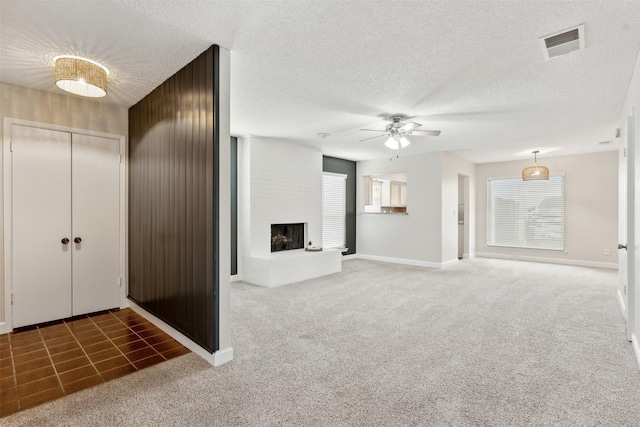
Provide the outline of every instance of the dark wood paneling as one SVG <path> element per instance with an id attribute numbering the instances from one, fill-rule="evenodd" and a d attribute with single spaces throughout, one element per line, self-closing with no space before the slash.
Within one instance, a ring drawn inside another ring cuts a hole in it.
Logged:
<path id="1" fill-rule="evenodd" d="M 353 161 L 325 156 L 323 156 L 323 171 L 327 172 L 347 174 L 346 185 L 346 245 L 348 249 L 347 254 L 356 254 L 356 182 L 357 164 Z"/>
<path id="2" fill-rule="evenodd" d="M 207 206 L 211 205 L 213 215 L 208 218 L 210 224 L 214 231 L 213 236 L 217 237 L 208 243 L 207 247 L 211 249 L 212 253 L 207 255 L 207 272 L 215 282 L 215 285 L 210 289 L 211 293 L 207 295 L 207 302 L 212 304 L 210 308 L 215 317 L 215 324 L 217 326 L 220 301 L 218 277 L 217 271 L 220 264 L 219 255 L 220 255 L 219 234 L 219 214 L 221 207 L 219 201 L 219 167 L 208 169 L 208 182 L 213 183 L 213 189 L 207 188 L 207 193 L 210 197 L 207 200 Z M 219 160 L 219 146 L 220 142 L 219 121 L 219 98 L 220 78 L 219 55 L 219 47 L 214 45 L 210 53 L 212 59 L 206 63 L 211 64 L 213 68 L 207 71 L 214 76 L 212 86 L 207 92 L 212 98 L 214 108 L 212 117 L 214 141 L 212 148 L 214 158 Z M 215 332 L 214 339 L 214 347 L 219 350 L 219 334 Z"/>
<path id="3" fill-rule="evenodd" d="M 238 145 L 236 137 L 231 137 L 230 146 L 230 174 L 231 188 L 230 192 L 231 210 L 231 275 L 237 275 L 237 265 L 238 247 L 237 243 L 238 235 L 238 228 L 237 224 L 238 218 L 238 187 L 237 189 L 238 177 L 237 148 Z"/>
<path id="4" fill-rule="evenodd" d="M 218 320 L 216 300 L 218 293 L 218 222 L 217 218 L 218 182 L 218 130 L 217 86 L 218 46 L 213 46 L 157 88 L 129 110 L 129 297 L 147 310 L 174 327 L 211 352 L 218 350 Z"/>

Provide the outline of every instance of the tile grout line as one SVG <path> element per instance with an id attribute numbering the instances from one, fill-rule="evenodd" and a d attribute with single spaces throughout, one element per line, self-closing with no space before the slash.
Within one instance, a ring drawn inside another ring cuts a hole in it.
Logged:
<path id="1" fill-rule="evenodd" d="M 20 409 L 20 400 L 18 392 L 17 374 L 15 360 L 13 354 L 13 346 L 12 341 L 10 335 L 12 334 L 7 334 L 7 339 L 9 347 L 9 351 L 10 355 L 11 365 L 13 373 L 13 379 L 15 390 L 15 396 L 18 406 L 18 412 Z"/>
<path id="2" fill-rule="evenodd" d="M 58 387 L 60 387 L 64 395 L 64 390 L 56 369 L 55 370 L 55 365 L 50 352 L 47 344 L 42 335 L 40 326 L 37 326 L 38 335 L 40 338 L 47 354 L 50 362 L 55 374 L 55 376 L 58 382 Z M 16 374 L 16 390 L 18 395 L 19 409 L 22 412 L 22 398 L 19 392 L 17 378 L 17 371 Z M 52 388 L 44 390 L 39 390 L 36 394 L 46 391 L 54 389 L 56 387 L 52 387 Z M 31 381 L 34 382 L 39 380 L 43 378 L 38 378 L 37 380 Z"/>
<path id="3" fill-rule="evenodd" d="M 107 340 L 112 344 L 129 363 L 137 372 L 139 370 L 134 364 L 126 355 L 112 340 L 102 329 L 103 328 L 90 318 L 94 324 L 100 331 L 102 333 L 106 336 Z M 111 312 L 109 313 L 138 337 L 142 338 L 134 331 L 127 325 Z M 114 356 L 113 358 L 106 359 L 104 360 L 109 360 L 119 356 Z M 113 368 L 116 369 L 118 368 Z"/>
<path id="4" fill-rule="evenodd" d="M 84 347 L 79 341 L 74 333 L 69 326 L 66 321 L 64 322 L 67 327 L 67 328 L 71 333 L 74 339 L 80 347 L 85 356 L 89 361 L 90 364 L 94 369 L 102 381 L 105 382 L 105 381 L 97 368 L 89 356 Z M 64 387 L 63 386 L 63 391 L 65 395 L 68 395 L 64 389 Z M 82 367 L 78 368 L 75 369 L 81 369 Z M 57 370 L 54 365 L 54 367 L 55 368 L 57 373 Z M 72 382 L 68 384 L 72 384 L 74 382 Z M 90 319 L 91 318 L 87 316 L 87 318 L 89 318 Z M 95 324 L 93 321 L 91 322 Z M 71 369 L 69 372 L 72 371 Z M 78 380 L 79 381 L 83 379 Z"/>
<path id="5" fill-rule="evenodd" d="M 108 342 L 118 350 L 122 355 L 126 357 L 121 351 L 118 347 L 111 339 L 102 329 L 100 325 L 99 325 L 94 321 L 92 316 L 86 317 L 91 321 L 94 326 L 98 328 L 98 331 L 106 337 Z M 83 351 L 98 374 L 104 383 L 108 381 L 103 378 L 102 374 L 95 365 L 91 358 L 88 354 L 84 348 L 83 344 L 80 344 Z M 102 361 L 110 360 L 119 356 L 115 356 Z M 111 314 L 111 312 L 108 313 Z"/>
<path id="6" fill-rule="evenodd" d="M 141 336 L 135 331 L 128 326 L 130 325 L 125 324 L 119 317 L 114 315 L 110 312 L 114 317 L 124 325 L 132 332 L 140 338 L 147 346 L 151 348 L 166 361 L 169 360 L 163 355 Z M 134 361 L 133 363 L 123 352 L 123 354 L 130 362 L 133 365 Z M 154 356 L 148 356 L 150 357 L 138 360 L 138 362 L 149 358 Z M 155 327 L 157 328 L 157 326 L 153 325 L 154 324 L 148 321 L 147 322 L 151 324 Z M 138 370 L 139 370 L 135 365 L 133 366 L 135 367 L 137 371 Z M 118 350 L 120 350 L 119 348 L 118 346 Z M 107 337 L 110 339 L 108 336 Z"/>

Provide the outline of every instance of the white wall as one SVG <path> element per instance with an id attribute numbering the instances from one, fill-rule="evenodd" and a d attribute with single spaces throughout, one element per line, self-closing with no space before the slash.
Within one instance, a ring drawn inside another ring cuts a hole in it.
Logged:
<path id="1" fill-rule="evenodd" d="M 635 155 L 633 159 L 635 174 L 634 210 L 635 215 L 633 220 L 635 227 L 633 251 L 634 257 L 627 259 L 627 252 L 621 250 L 620 263 L 620 298 L 631 313 L 624 313 L 631 318 L 628 327 L 628 334 L 633 340 L 633 346 L 637 360 L 640 366 L 640 346 L 637 335 L 640 330 L 640 198 L 640 56 L 636 60 L 636 65 L 621 114 L 619 126 L 621 130 L 621 141 L 624 149 L 627 143 L 627 124 L 629 116 L 633 113 L 633 142 Z M 626 159 L 621 148 L 620 157 L 620 216 L 619 239 L 621 243 L 629 243 L 626 225 L 626 187 Z M 632 283 L 628 283 L 629 291 L 627 296 L 624 291 L 624 285 L 628 284 L 626 274 L 627 262 L 634 264 L 635 278 Z M 633 297 L 633 301 L 627 301 L 628 297 Z"/>
<path id="2" fill-rule="evenodd" d="M 565 180 L 565 252 L 543 250 L 490 247 L 486 246 L 486 227 L 487 177 L 519 177 L 523 168 L 532 164 L 532 159 L 517 161 L 481 164 L 476 167 L 476 204 L 477 214 L 476 231 L 477 252 L 483 255 L 510 257 L 514 256 L 539 258 L 559 262 L 616 268 L 618 260 L 617 248 L 618 228 L 618 153 L 614 151 L 600 153 L 544 158 L 539 158 L 539 163 L 548 167 L 551 173 L 566 173 Z M 604 249 L 609 249 L 610 256 L 604 254 Z"/>
<path id="3" fill-rule="evenodd" d="M 231 300 L 230 296 L 231 236 L 230 187 L 231 183 L 230 170 L 230 51 L 221 47 L 219 51 L 219 70 L 220 74 L 219 81 L 219 136 L 220 140 L 219 151 L 219 204 L 221 208 L 219 212 L 219 272 L 219 323 L 218 327 L 220 355 L 216 354 L 214 364 L 218 365 L 231 360 L 233 354 L 231 348 Z"/>
<path id="4" fill-rule="evenodd" d="M 441 234 L 442 196 L 442 152 L 395 158 L 391 162 L 388 158 L 357 162 L 357 241 L 358 255 L 413 261 L 417 264 L 439 266 L 442 260 Z M 399 173 L 407 174 L 407 214 L 384 214 L 364 213 L 363 176 Z"/>
<path id="5" fill-rule="evenodd" d="M 69 96 L 0 83 L 0 136 L 4 133 L 3 125 L 4 117 L 7 117 L 38 122 L 128 136 L 128 109 L 73 96 Z M 4 281 L 3 248 L 0 246 L 0 290 L 4 290 Z M 0 324 L 5 321 L 5 309 L 4 292 L 0 292 Z M 0 238 L 4 239 L 3 220 L 3 213 L 0 209 Z M 0 158 L 0 201 L 3 197 L 2 190 L 2 162 Z"/>

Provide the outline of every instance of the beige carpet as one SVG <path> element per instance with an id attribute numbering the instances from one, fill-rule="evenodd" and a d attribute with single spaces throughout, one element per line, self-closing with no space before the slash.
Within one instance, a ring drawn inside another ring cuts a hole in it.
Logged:
<path id="1" fill-rule="evenodd" d="M 391 426 L 400 425 L 449 426 L 640 426 L 640 373 L 625 335 L 624 322 L 616 298 L 617 271 L 500 260 L 472 259 L 442 271 L 359 260 L 346 261 L 340 274 L 271 290 L 236 282 L 232 289 L 234 362 L 217 369 L 191 354 L 1 420 L 2 425 L 59 425 L 82 426 L 98 425 L 321 426 Z"/>

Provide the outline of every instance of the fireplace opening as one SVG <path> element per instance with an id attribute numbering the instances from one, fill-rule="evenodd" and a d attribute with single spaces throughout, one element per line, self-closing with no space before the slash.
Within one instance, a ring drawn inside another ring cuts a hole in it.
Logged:
<path id="1" fill-rule="evenodd" d="M 304 223 L 297 223 L 293 224 L 271 224 L 271 252 L 275 252 L 289 250 L 300 249 L 305 248 Z"/>

